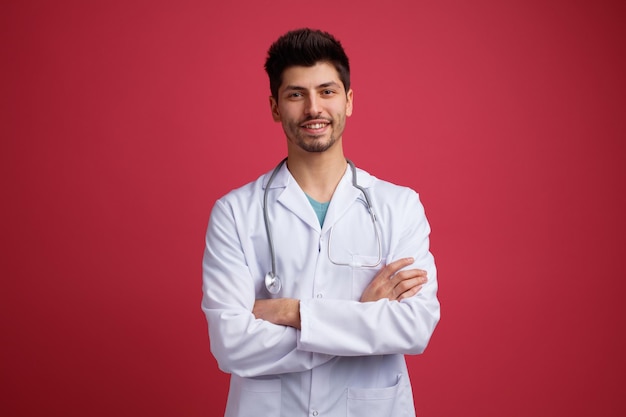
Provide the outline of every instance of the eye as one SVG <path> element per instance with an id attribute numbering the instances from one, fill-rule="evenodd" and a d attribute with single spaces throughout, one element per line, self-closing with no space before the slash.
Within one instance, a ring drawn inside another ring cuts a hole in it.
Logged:
<path id="1" fill-rule="evenodd" d="M 326 89 L 322 91 L 322 94 L 325 95 L 330 95 L 334 94 L 334 91 L 329 89 Z"/>
<path id="2" fill-rule="evenodd" d="M 301 97 L 304 95 L 300 92 L 299 92 L 295 91 L 297 92 L 293 92 L 288 95 L 288 98 L 291 98 L 296 99 Z"/>

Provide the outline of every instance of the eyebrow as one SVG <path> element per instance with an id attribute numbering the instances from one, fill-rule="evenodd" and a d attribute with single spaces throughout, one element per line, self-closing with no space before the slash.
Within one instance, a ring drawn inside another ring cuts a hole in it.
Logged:
<path id="1" fill-rule="evenodd" d="M 314 88 L 319 89 L 331 87 L 338 87 L 340 86 L 337 82 L 333 81 L 329 81 L 331 82 L 322 83 Z M 287 85 L 284 90 L 287 91 L 287 90 L 294 91 L 292 90 L 299 91 L 305 91 L 306 89 L 305 87 L 294 85 Z"/>

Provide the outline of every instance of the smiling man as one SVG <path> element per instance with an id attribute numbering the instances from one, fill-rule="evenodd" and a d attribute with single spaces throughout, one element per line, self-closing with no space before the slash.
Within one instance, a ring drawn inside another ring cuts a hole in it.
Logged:
<path id="1" fill-rule="evenodd" d="M 290 147 L 294 145 L 299 147 L 306 152 L 323 152 L 328 150 L 340 140 L 345 126 L 346 117 L 350 116 L 352 112 L 352 89 L 346 92 L 334 66 L 327 62 L 319 62 L 311 67 L 294 66 L 286 69 L 283 73 L 283 81 L 285 85 L 280 87 L 276 97 L 269 97 L 274 121 L 281 122 L 288 140 L 288 151 L 296 151 Z M 337 150 L 342 150 L 340 145 Z"/>
<path id="2" fill-rule="evenodd" d="M 270 106 L 273 119 L 281 124 L 287 141 L 287 157 L 273 170 L 218 200 L 213 207 L 207 232 L 203 264 L 203 309 L 207 318 L 212 351 L 221 369 L 232 374 L 226 416 L 307 416 L 358 417 L 415 416 L 413 396 L 404 354 L 422 354 L 439 319 L 436 270 L 429 248 L 430 229 L 417 193 L 412 190 L 382 181 L 357 168 L 344 156 L 342 143 L 345 124 L 353 109 L 349 61 L 340 43 L 330 33 L 302 28 L 283 35 L 270 47 L 265 66 L 270 82 Z"/>

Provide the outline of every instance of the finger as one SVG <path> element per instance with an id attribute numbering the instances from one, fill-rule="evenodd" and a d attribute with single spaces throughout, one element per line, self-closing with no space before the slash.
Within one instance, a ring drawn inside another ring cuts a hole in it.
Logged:
<path id="1" fill-rule="evenodd" d="M 392 262 L 386 265 L 384 269 L 385 269 L 385 273 L 390 277 L 391 277 L 403 268 L 407 266 L 412 264 L 414 261 L 414 259 L 410 257 L 408 258 L 402 258 Z"/>
<path id="2" fill-rule="evenodd" d="M 418 292 L 422 289 L 423 285 L 418 285 L 404 292 L 397 297 L 397 301 L 401 301 L 401 300 L 415 296 Z"/>
<path id="3" fill-rule="evenodd" d="M 423 276 L 415 277 L 396 282 L 391 292 L 393 299 L 399 300 L 405 298 L 415 295 L 422 287 L 427 281 L 427 278 Z M 395 281 L 391 280 L 389 281 L 393 283 Z"/>
<path id="4" fill-rule="evenodd" d="M 412 269 L 400 271 L 394 275 L 390 280 L 396 285 L 403 281 L 407 280 L 416 279 L 420 279 L 427 280 L 427 271 L 422 270 L 418 269 Z"/>
<path id="5" fill-rule="evenodd" d="M 417 286 L 424 285 L 428 280 L 424 277 L 416 277 L 407 279 L 397 282 L 394 288 L 393 293 L 399 295 Z"/>

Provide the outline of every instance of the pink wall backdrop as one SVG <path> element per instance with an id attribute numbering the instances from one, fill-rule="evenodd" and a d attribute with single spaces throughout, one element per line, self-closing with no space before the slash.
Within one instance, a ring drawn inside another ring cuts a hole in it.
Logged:
<path id="1" fill-rule="evenodd" d="M 210 354 L 205 320 L 200 310 L 203 239 L 209 212 L 216 198 L 272 168 L 285 154 L 284 133 L 271 119 L 263 63 L 268 45 L 284 31 L 305 25 L 328 30 L 342 40 L 352 60 L 355 109 L 344 137 L 348 157 L 375 175 L 419 190 L 432 225 L 432 249 L 438 261 L 442 320 L 425 355 L 409 358 L 418 414 L 427 417 L 626 416 L 625 302 L 626 212 L 626 12 L 623 1 L 325 1 L 105 1 L 4 1 L 0 15 L 1 52 L 0 125 L 1 248 L 0 257 L 0 416 L 180 417 L 222 416 L 229 377 L 220 372 Z"/>

